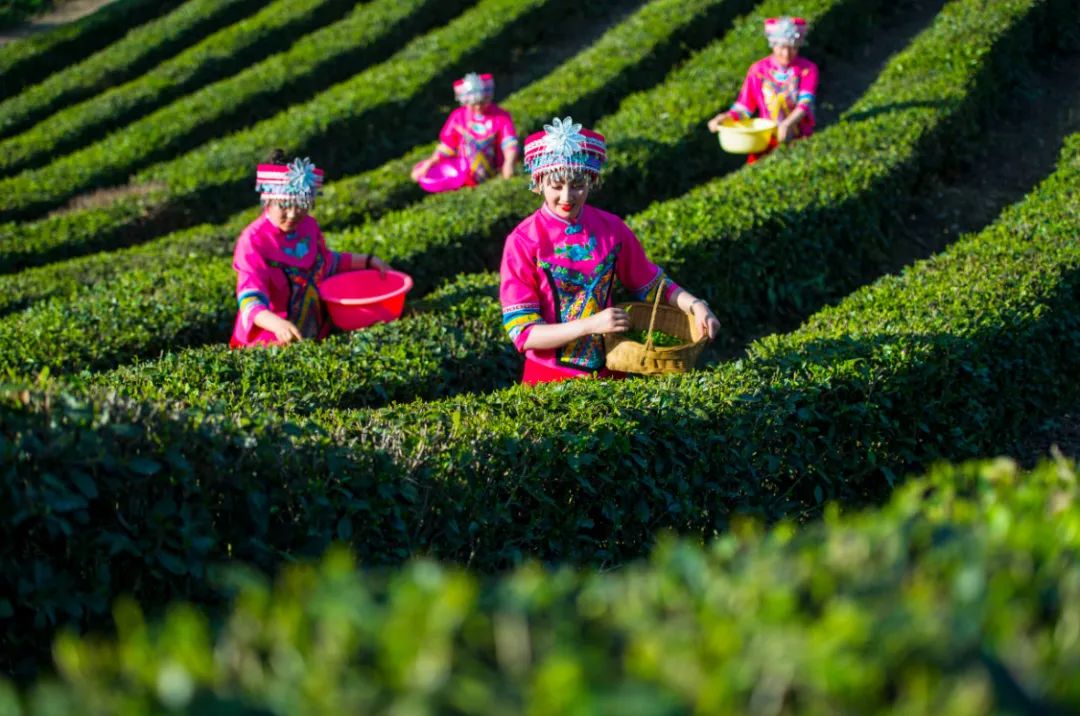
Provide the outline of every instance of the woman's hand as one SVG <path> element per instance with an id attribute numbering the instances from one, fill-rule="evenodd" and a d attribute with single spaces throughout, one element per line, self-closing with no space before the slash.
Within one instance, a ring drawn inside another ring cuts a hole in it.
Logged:
<path id="1" fill-rule="evenodd" d="M 370 254 L 368 260 L 368 264 L 369 268 L 377 269 L 380 273 L 381 278 L 385 276 L 390 267 L 385 261 L 373 254 Z"/>
<path id="2" fill-rule="evenodd" d="M 255 316 L 254 324 L 274 334 L 278 342 L 282 344 L 288 344 L 294 341 L 299 341 L 304 340 L 296 325 L 289 321 L 266 309 Z"/>
<path id="3" fill-rule="evenodd" d="M 415 182 L 428 171 L 433 164 L 435 160 L 434 158 L 428 158 L 416 165 L 411 172 L 411 177 Z"/>
<path id="4" fill-rule="evenodd" d="M 506 179 L 512 178 L 514 173 L 514 166 L 513 162 L 507 162 L 503 163 L 501 170 L 501 176 Z"/>
<path id="5" fill-rule="evenodd" d="M 790 120 L 784 120 L 777 125 L 777 138 L 779 142 L 785 143 L 795 138 L 795 133 L 794 128 Z"/>
<path id="6" fill-rule="evenodd" d="M 719 333 L 720 327 L 720 323 L 707 304 L 704 301 L 698 300 L 692 304 L 690 313 L 694 318 L 702 334 L 708 337 L 710 341 L 714 340 Z"/>
<path id="7" fill-rule="evenodd" d="M 610 307 L 584 320 L 589 321 L 588 330 L 589 334 L 602 334 L 623 332 L 629 330 L 631 326 L 629 314 L 623 308 L 615 307 Z"/>
<path id="8" fill-rule="evenodd" d="M 710 132 L 715 133 L 719 132 L 723 119 L 727 116 L 725 112 L 725 114 L 721 114 L 714 117 L 708 121 L 707 126 Z"/>

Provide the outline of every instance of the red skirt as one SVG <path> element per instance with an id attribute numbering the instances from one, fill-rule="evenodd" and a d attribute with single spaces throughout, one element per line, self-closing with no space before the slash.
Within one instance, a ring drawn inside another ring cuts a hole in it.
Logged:
<path id="1" fill-rule="evenodd" d="M 559 382 L 572 379 L 587 378 L 622 379 L 627 377 L 626 373 L 615 371 L 611 371 L 605 368 L 595 372 L 584 372 L 566 368 L 554 367 L 526 358 L 522 380 L 523 384 L 532 385 L 551 382 Z"/>
<path id="2" fill-rule="evenodd" d="M 754 164 L 759 159 L 765 156 L 778 146 L 779 143 L 775 135 L 771 137 L 768 147 L 763 152 L 748 154 L 746 164 Z"/>

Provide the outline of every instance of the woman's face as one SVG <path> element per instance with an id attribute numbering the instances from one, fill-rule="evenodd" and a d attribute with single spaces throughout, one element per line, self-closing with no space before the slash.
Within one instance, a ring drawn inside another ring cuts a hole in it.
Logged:
<path id="1" fill-rule="evenodd" d="M 287 233 L 295 230 L 301 219 L 308 213 L 308 209 L 291 205 L 286 207 L 275 201 L 268 203 L 266 209 L 267 215 L 271 222 L 278 228 Z"/>
<path id="2" fill-rule="evenodd" d="M 483 100 L 479 102 L 472 102 L 467 104 L 472 114 L 483 114 L 491 104 L 490 100 Z"/>
<path id="3" fill-rule="evenodd" d="M 781 67 L 788 67 L 798 54 L 798 48 L 793 45 L 785 44 L 772 46 L 772 57 Z"/>
<path id="4" fill-rule="evenodd" d="M 561 178 L 549 176 L 544 179 L 541 191 L 545 204 L 552 213 L 561 218 L 568 220 L 576 219 L 585 203 L 589 193 L 589 183 L 583 178 L 576 178 L 566 181 Z"/>

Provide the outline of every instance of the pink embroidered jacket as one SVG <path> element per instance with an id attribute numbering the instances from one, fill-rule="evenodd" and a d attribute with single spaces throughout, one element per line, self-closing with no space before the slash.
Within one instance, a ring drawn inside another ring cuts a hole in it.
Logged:
<path id="1" fill-rule="evenodd" d="M 814 116 L 814 105 L 818 82 L 818 68 L 814 63 L 802 57 L 795 57 L 787 68 L 782 67 L 769 56 L 752 64 L 748 71 L 738 98 L 731 108 L 730 113 L 737 118 L 752 118 L 755 114 L 780 122 L 798 107 L 803 107 L 805 113 L 798 123 L 798 137 L 805 137 L 813 133 L 815 123 Z"/>
<path id="2" fill-rule="evenodd" d="M 495 104 L 491 104 L 483 112 L 474 115 L 468 106 L 459 107 L 450 114 L 439 134 L 439 153 L 447 157 L 461 156 L 467 165 L 471 184 L 478 184 L 497 174 L 501 169 L 506 151 L 519 144 L 510 114 Z"/>
<path id="3" fill-rule="evenodd" d="M 341 254 L 328 249 L 317 222 L 311 216 L 303 216 L 294 232 L 287 234 L 272 223 L 265 213 L 246 227 L 240 235 L 235 246 L 233 267 L 237 272 L 237 300 L 239 305 L 231 341 L 234 346 L 277 343 L 275 335 L 254 325 L 254 317 L 267 309 L 294 323 L 304 337 L 324 337 L 330 329 L 330 322 L 320 299 L 318 287 L 321 281 L 337 272 L 341 263 Z"/>
<path id="4" fill-rule="evenodd" d="M 551 367 L 595 372 L 605 366 L 604 339 L 599 335 L 586 336 L 558 349 L 543 350 L 523 349 L 531 328 L 540 323 L 568 322 L 595 314 L 612 305 L 612 290 L 615 277 L 636 300 L 652 301 L 657 289 L 664 291 L 664 299 L 669 300 L 678 287 L 661 269 L 649 261 L 638 239 L 619 217 L 586 204 L 575 222 L 570 222 L 557 217 L 545 205 L 521 222 L 507 237 L 502 258 L 500 296 L 503 324 L 517 349 L 533 360 Z"/>

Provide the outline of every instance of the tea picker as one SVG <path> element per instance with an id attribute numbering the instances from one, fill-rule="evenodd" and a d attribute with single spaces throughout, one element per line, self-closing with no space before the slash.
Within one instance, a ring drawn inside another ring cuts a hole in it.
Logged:
<path id="1" fill-rule="evenodd" d="M 557 118 L 526 140 L 524 161 L 531 177 L 531 189 L 542 197 L 541 206 L 511 231 L 505 242 L 500 271 L 500 296 L 503 325 L 516 348 L 526 356 L 522 382 L 531 384 L 585 377 L 614 377 L 622 374 L 607 367 L 604 336 L 629 331 L 633 320 L 626 310 L 612 305 L 612 291 L 616 278 L 636 300 L 669 304 L 687 321 L 696 325 L 700 336 L 715 337 L 720 325 L 706 303 L 679 287 L 648 259 L 639 240 L 620 218 L 585 203 L 591 192 L 599 186 L 601 169 L 606 159 L 606 137 L 566 118 Z"/>
<path id="2" fill-rule="evenodd" d="M 453 83 L 455 96 L 460 105 L 448 117 L 439 135 L 439 143 L 432 155 L 414 166 L 410 176 L 425 190 L 431 192 L 451 191 L 466 186 L 476 185 L 494 177 L 511 177 L 519 152 L 519 144 L 510 114 L 493 102 L 494 82 L 493 75 L 470 73 Z"/>
<path id="3" fill-rule="evenodd" d="M 749 68 L 739 96 L 730 109 L 715 116 L 707 124 L 709 130 L 720 135 L 721 146 L 728 152 L 748 154 L 748 163 L 753 163 L 780 143 L 810 136 L 814 129 L 814 105 L 818 82 L 818 69 L 816 64 L 798 55 L 807 35 L 807 25 L 804 19 L 796 17 L 778 17 L 765 20 L 764 30 L 771 49 L 770 55 L 756 62 Z"/>
<path id="4" fill-rule="evenodd" d="M 328 249 L 318 224 L 309 214 L 324 180 L 324 173 L 307 159 L 296 158 L 288 164 L 281 150 L 274 150 L 269 163 L 257 165 L 256 185 L 263 207 L 261 215 L 241 232 L 235 247 L 233 266 L 237 273 L 237 313 L 230 343 L 232 347 L 272 344 L 286 344 L 296 340 L 325 337 L 332 328 L 322 292 L 327 282 L 336 275 L 355 271 L 369 276 L 371 281 L 385 281 L 392 273 L 386 263 L 377 256 L 333 251 Z"/>

